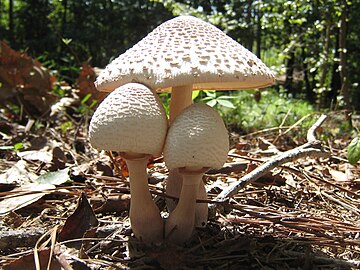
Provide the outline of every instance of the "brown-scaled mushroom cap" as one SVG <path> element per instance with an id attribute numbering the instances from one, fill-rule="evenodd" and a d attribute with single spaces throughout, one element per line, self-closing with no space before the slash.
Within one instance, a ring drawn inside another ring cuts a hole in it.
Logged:
<path id="1" fill-rule="evenodd" d="M 148 154 L 156 156 L 161 154 L 168 126 L 165 111 L 158 96 L 145 86 L 141 84 L 131 83 L 118 88 L 107 96 L 98 107 L 91 120 L 89 130 L 89 138 L 92 146 L 98 149 L 134 153 Z"/>
<path id="2" fill-rule="evenodd" d="M 134 46 L 114 60 L 101 72 L 95 83 L 99 91 L 111 91 L 117 87 L 126 83 L 133 82 L 142 83 L 153 89 L 163 89 L 184 85 L 192 84 L 194 89 L 209 89 L 222 90 L 260 88 L 274 84 L 274 75 L 266 65 L 252 53 L 213 25 L 191 16 L 179 16 L 160 25 Z"/>

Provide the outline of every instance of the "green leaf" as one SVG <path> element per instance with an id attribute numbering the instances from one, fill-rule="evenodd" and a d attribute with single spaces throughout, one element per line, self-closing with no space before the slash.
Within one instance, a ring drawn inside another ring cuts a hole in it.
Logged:
<path id="1" fill-rule="evenodd" d="M 200 90 L 196 90 L 192 92 L 192 100 L 193 100 L 199 96 L 200 92 Z"/>
<path id="2" fill-rule="evenodd" d="M 216 98 L 216 91 L 214 90 L 203 90 L 203 91 L 206 95 L 208 97 Z"/>
<path id="3" fill-rule="evenodd" d="M 350 163 L 350 164 L 355 165 L 360 159 L 360 141 L 358 137 L 357 137 L 353 139 L 348 146 L 348 159 Z"/>
<path id="4" fill-rule="evenodd" d="M 211 100 L 217 100 L 212 97 L 205 97 L 200 100 L 203 102 Z"/>
<path id="5" fill-rule="evenodd" d="M 59 185 L 69 181 L 71 181 L 69 177 L 69 170 L 70 168 L 69 167 L 62 170 L 60 170 L 53 172 L 48 172 L 44 174 L 39 176 L 35 181 L 41 184 L 48 184 Z"/>
<path id="6" fill-rule="evenodd" d="M 19 142 L 12 146 L 0 146 L 0 150 L 12 150 L 17 151 L 23 148 L 24 146 L 22 142 Z"/>
<path id="7" fill-rule="evenodd" d="M 81 100 L 81 104 L 85 104 L 90 98 L 91 97 L 91 93 L 89 93 Z"/>
<path id="8" fill-rule="evenodd" d="M 216 99 L 213 99 L 205 103 L 208 105 L 212 107 L 214 107 L 216 105 L 217 101 Z"/>
<path id="9" fill-rule="evenodd" d="M 67 132 L 67 131 L 73 127 L 73 123 L 71 121 L 67 121 L 60 125 L 60 128 L 63 134 Z"/>
<path id="10" fill-rule="evenodd" d="M 72 41 L 72 39 L 68 38 L 62 38 L 62 42 L 67 45 L 69 45 Z"/>
<path id="11" fill-rule="evenodd" d="M 217 99 L 217 102 L 221 105 L 225 107 L 235 109 L 235 107 L 233 103 L 228 100 L 221 99 Z"/>
<path id="12" fill-rule="evenodd" d="M 17 142 L 14 146 L 14 150 L 17 151 L 23 148 L 24 146 L 22 142 L 18 143 Z"/>

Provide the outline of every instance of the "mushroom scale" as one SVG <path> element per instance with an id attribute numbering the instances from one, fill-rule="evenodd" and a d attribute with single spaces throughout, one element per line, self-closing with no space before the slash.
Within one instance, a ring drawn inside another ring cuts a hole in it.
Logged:
<path id="1" fill-rule="evenodd" d="M 193 104 L 185 109 L 174 121 L 169 129 L 164 148 L 164 160 L 169 169 L 178 169 L 183 178 L 181 191 L 178 204 L 170 214 L 165 226 L 165 238 L 169 241 L 181 244 L 190 238 L 195 226 L 196 201 L 200 184 L 204 173 L 210 168 L 220 168 L 225 163 L 229 148 L 228 132 L 220 116 L 214 109 L 207 105 L 203 104 Z"/>
<path id="2" fill-rule="evenodd" d="M 164 224 L 158 208 L 154 202 L 148 188 L 147 164 L 150 157 L 160 155 L 162 151 L 168 127 L 167 119 L 165 111 L 157 94 L 145 86 L 140 84 L 130 83 L 118 88 L 108 95 L 99 106 L 95 112 L 91 120 L 89 130 L 89 137 L 91 145 L 97 149 L 118 151 L 125 160 L 128 166 L 129 173 L 131 198 L 129 215 L 132 228 L 134 235 L 139 239 L 151 243 L 160 243 L 163 239 Z"/>

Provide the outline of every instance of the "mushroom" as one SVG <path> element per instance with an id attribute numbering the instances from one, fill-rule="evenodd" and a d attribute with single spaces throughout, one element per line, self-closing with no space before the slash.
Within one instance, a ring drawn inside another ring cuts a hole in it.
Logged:
<path id="1" fill-rule="evenodd" d="M 166 164 L 169 169 L 178 169 L 179 173 L 183 176 L 183 181 L 179 201 L 175 209 L 170 214 L 165 226 L 165 239 L 175 243 L 181 244 L 190 238 L 194 229 L 195 221 L 195 211 L 197 195 L 203 174 L 210 168 L 221 168 L 226 161 L 229 145 L 228 132 L 219 114 L 211 107 L 205 104 L 194 104 L 189 106 L 177 117 L 169 128 L 164 147 L 164 159 Z"/>
<path id="2" fill-rule="evenodd" d="M 183 109 L 192 104 L 192 90 L 232 90 L 260 88 L 272 85 L 274 81 L 274 74 L 265 64 L 252 53 L 216 27 L 195 17 L 189 16 L 179 16 L 160 25 L 135 45 L 110 63 L 100 74 L 95 83 L 99 91 L 111 91 L 117 87 L 129 82 L 138 82 L 158 91 L 171 91 L 170 112 L 170 125 Z M 167 194 L 178 197 L 180 193 L 181 183 L 181 177 L 175 169 L 169 173 L 167 184 Z M 207 206 L 204 204 L 199 206 L 197 224 L 200 225 L 207 221 Z M 200 198 L 206 198 L 205 186 L 200 184 Z M 175 205 L 168 201 L 168 207 L 171 212 Z"/>
<path id="3" fill-rule="evenodd" d="M 159 156 L 162 152 L 168 126 L 166 114 L 158 95 L 142 84 L 130 83 L 118 88 L 108 95 L 99 106 L 96 110 L 91 120 L 89 130 L 89 138 L 92 146 L 98 149 L 119 151 L 121 156 L 125 159 L 129 172 L 131 200 L 129 216 L 131 224 L 135 237 L 146 242 L 156 243 L 163 241 L 163 236 L 164 224 L 158 208 L 154 202 L 148 188 L 147 163 L 151 156 Z"/>

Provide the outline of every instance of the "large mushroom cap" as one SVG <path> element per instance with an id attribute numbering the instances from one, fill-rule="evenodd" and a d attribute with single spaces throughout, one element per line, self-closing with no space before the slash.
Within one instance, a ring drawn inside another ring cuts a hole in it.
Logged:
<path id="1" fill-rule="evenodd" d="M 174 121 L 169 129 L 165 143 L 164 150 L 164 159 L 166 164 L 169 169 L 188 167 L 201 167 L 218 168 L 222 167 L 226 160 L 229 148 L 229 140 L 227 130 L 219 114 L 211 107 L 205 104 L 193 104 L 185 109 Z"/>
<path id="2" fill-rule="evenodd" d="M 156 28 L 138 43 L 110 63 L 101 73 L 95 83 L 99 91 L 111 91 L 117 87 L 126 83 L 133 82 L 142 83 L 153 89 L 169 90 L 170 87 L 193 84 L 193 89 L 207 89 L 222 90 L 260 88 L 274 84 L 274 75 L 266 65 L 252 53 L 213 25 L 191 16 L 179 16 L 164 23 Z"/>
<path id="3" fill-rule="evenodd" d="M 89 138 L 92 146 L 98 149 L 146 154 L 157 156 L 161 154 L 167 130 L 167 120 L 165 112 L 159 97 L 144 85 L 134 83 L 130 83 L 118 88 L 108 95 L 99 106 L 95 112 L 91 120 L 89 130 Z"/>

